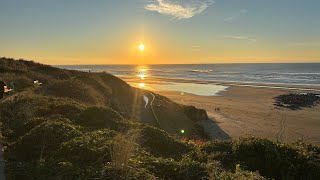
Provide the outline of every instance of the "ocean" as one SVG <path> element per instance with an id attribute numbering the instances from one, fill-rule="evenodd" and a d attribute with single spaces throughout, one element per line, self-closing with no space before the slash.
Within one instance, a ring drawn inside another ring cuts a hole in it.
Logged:
<path id="1" fill-rule="evenodd" d="M 121 77 L 136 77 L 145 78 L 150 77 L 163 78 L 168 80 L 173 79 L 186 79 L 200 81 L 212 81 L 235 82 L 251 83 L 274 84 L 303 85 L 316 86 L 320 86 L 320 63 L 293 63 L 291 64 L 190 64 L 168 65 L 145 65 L 141 66 L 137 65 L 60 65 L 56 67 L 67 69 L 83 71 L 100 72 L 106 72 Z"/>

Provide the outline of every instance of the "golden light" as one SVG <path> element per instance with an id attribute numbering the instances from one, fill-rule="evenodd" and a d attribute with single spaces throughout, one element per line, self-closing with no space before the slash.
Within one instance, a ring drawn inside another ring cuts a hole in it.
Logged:
<path id="1" fill-rule="evenodd" d="M 140 66 L 142 65 L 136 67 L 136 69 L 137 75 L 136 75 L 139 79 L 143 80 L 147 78 L 148 76 L 148 67 L 146 66 Z"/>
<path id="2" fill-rule="evenodd" d="M 138 77 L 142 80 L 144 80 L 146 76 L 147 75 L 141 74 L 139 74 Z"/>
<path id="3" fill-rule="evenodd" d="M 138 48 L 142 53 L 145 49 L 145 46 L 142 42 L 141 44 L 139 44 Z"/>
<path id="4" fill-rule="evenodd" d="M 145 83 L 139 83 L 139 87 L 141 88 L 145 87 Z"/>

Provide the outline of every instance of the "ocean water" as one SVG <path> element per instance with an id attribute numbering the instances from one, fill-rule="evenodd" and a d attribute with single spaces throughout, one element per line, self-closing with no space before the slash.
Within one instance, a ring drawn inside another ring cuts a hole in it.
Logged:
<path id="1" fill-rule="evenodd" d="M 275 84 L 304 85 L 320 85 L 320 63 L 296 63 L 294 64 L 204 64 L 170 65 L 146 65 L 142 66 L 134 65 L 76 65 L 58 66 L 56 67 L 67 69 L 83 71 L 100 72 L 107 72 L 117 76 L 130 77 L 138 77 L 142 79 L 150 77 L 164 78 L 170 81 L 170 79 L 187 79 L 201 81 L 213 81 L 236 82 L 248 82 L 252 83 Z"/>

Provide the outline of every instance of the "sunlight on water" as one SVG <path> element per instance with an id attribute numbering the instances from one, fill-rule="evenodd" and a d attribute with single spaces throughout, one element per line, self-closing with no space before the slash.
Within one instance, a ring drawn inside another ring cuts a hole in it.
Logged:
<path id="1" fill-rule="evenodd" d="M 176 91 L 181 92 L 181 95 L 184 95 L 184 93 L 188 93 L 196 95 L 205 96 L 217 96 L 219 92 L 225 91 L 229 87 L 227 86 L 212 84 L 205 84 L 185 83 L 168 83 L 166 84 L 150 84 L 149 86 L 154 89 L 158 90 L 169 91 Z"/>
<path id="2" fill-rule="evenodd" d="M 228 86 L 219 85 L 213 84 L 205 84 L 185 83 L 171 83 L 161 84 L 157 84 L 149 83 L 151 84 L 143 83 L 130 83 L 132 86 L 136 87 L 153 91 L 153 90 L 166 91 L 179 91 L 182 96 L 186 93 L 188 93 L 201 96 L 215 96 L 219 95 L 218 93 L 222 92 L 227 90 Z"/>
<path id="3" fill-rule="evenodd" d="M 149 70 L 147 66 L 137 66 L 136 69 L 137 75 L 136 75 L 139 79 L 143 80 L 147 78 L 148 76 L 148 70 Z"/>
<path id="4" fill-rule="evenodd" d="M 141 88 L 145 88 L 145 84 L 146 85 L 144 81 L 148 76 L 148 67 L 146 66 L 137 66 L 136 69 L 136 74 L 137 72 L 136 76 L 140 79 L 140 83 L 138 83 L 138 87 Z"/>
<path id="5" fill-rule="evenodd" d="M 139 83 L 139 87 L 142 88 L 146 87 L 145 86 L 145 83 Z"/>
<path id="6" fill-rule="evenodd" d="M 218 95 L 219 92 L 224 91 L 229 87 L 225 86 L 212 84 L 207 84 L 185 83 L 180 83 L 176 82 L 172 83 L 150 83 L 150 79 L 153 79 L 150 76 L 149 72 L 150 70 L 148 66 L 138 66 L 136 67 L 135 68 L 135 77 L 137 77 L 137 81 L 135 82 L 129 83 L 133 86 L 138 88 L 150 90 L 171 91 L 177 91 L 181 93 L 181 95 L 184 95 L 184 93 L 188 93 L 196 95 L 205 96 L 214 96 Z"/>

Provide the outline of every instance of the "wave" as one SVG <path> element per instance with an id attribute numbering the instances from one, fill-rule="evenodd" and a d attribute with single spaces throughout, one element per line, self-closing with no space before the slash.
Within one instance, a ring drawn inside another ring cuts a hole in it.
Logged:
<path id="1" fill-rule="evenodd" d="M 105 71 L 117 76 L 130 76 L 134 77 L 138 75 L 143 74 L 147 77 L 170 78 L 194 79 L 195 80 L 204 81 L 208 80 L 215 81 L 240 82 L 250 82 L 267 84 L 270 83 L 276 84 L 307 85 L 320 86 L 320 75 L 319 71 L 320 67 L 320 63 L 316 64 L 285 64 L 280 66 L 279 64 L 239 64 L 221 65 L 215 64 L 193 65 L 149 65 L 143 68 L 146 70 L 141 73 L 138 66 L 100 65 L 93 65 L 89 66 L 85 65 L 65 66 L 60 66 L 60 68 L 73 69 L 84 71 L 99 72 Z"/>
<path id="2" fill-rule="evenodd" d="M 214 71 L 212 70 L 201 70 L 195 69 L 197 70 L 191 70 L 191 72 L 204 73 L 209 73 Z"/>

